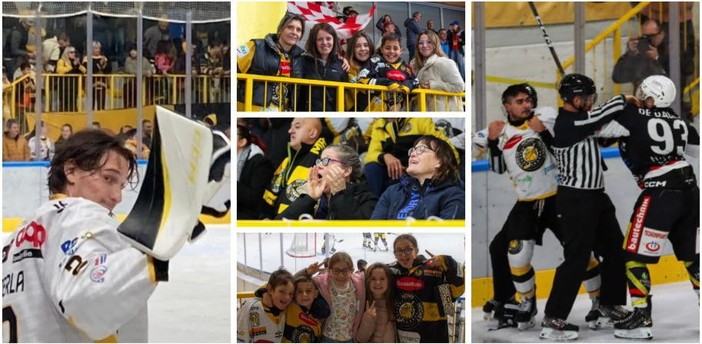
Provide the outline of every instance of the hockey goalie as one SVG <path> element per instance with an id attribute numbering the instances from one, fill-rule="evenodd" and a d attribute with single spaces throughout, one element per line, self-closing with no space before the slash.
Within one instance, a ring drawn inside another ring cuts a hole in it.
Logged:
<path id="1" fill-rule="evenodd" d="M 127 342 L 144 342 L 148 340 L 147 303 L 159 282 L 168 281 L 168 262 L 187 241 L 202 233 L 204 228 L 198 219 L 201 212 L 222 216 L 228 211 L 229 201 L 218 204 L 211 203 L 230 174 L 230 146 L 227 137 L 203 125 L 162 108 L 157 108 L 152 148 L 144 177 L 138 175 L 136 161 L 133 154 L 119 138 L 94 129 L 83 130 L 68 139 L 52 160 L 48 176 L 50 200 L 42 205 L 6 239 L 3 248 L 3 341 L 8 342 L 83 342 L 103 340 Z M 142 179 L 142 186 L 132 210 L 121 225 L 112 212 L 121 201 L 123 189 L 135 186 Z"/>

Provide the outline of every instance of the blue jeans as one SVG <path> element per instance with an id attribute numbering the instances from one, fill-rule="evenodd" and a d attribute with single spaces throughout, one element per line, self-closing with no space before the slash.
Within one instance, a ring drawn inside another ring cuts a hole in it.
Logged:
<path id="1" fill-rule="evenodd" d="M 463 55 L 464 54 L 461 54 L 460 50 L 453 50 L 451 51 L 450 52 L 449 57 L 455 62 L 463 80 L 465 81 L 465 59 Z"/>

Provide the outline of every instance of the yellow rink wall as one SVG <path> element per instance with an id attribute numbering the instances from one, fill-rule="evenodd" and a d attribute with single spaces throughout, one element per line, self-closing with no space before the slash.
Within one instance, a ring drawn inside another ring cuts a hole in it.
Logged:
<path id="1" fill-rule="evenodd" d="M 674 255 L 662 256 L 658 264 L 652 264 L 648 265 L 652 280 L 652 285 L 677 282 L 688 280 L 688 274 L 683 264 L 676 259 Z M 472 288 L 471 307 L 481 307 L 485 302 L 493 297 L 493 282 L 491 277 L 472 278 Z M 555 273 L 554 269 L 536 271 L 535 275 L 537 288 L 536 293 L 538 299 L 547 299 L 550 293 Z M 586 293 L 581 284 L 579 293 Z M 652 291 L 655 293 L 655 286 Z"/>

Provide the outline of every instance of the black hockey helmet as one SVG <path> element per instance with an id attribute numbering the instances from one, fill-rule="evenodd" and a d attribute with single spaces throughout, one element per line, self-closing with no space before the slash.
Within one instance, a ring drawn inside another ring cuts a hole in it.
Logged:
<path id="1" fill-rule="evenodd" d="M 564 102 L 572 103 L 573 98 L 577 96 L 587 97 L 588 96 L 597 93 L 594 81 L 585 75 L 573 73 L 574 74 L 568 74 L 563 77 L 559 85 L 558 90 L 560 96 Z"/>
<path id="2" fill-rule="evenodd" d="M 508 98 L 513 97 L 520 93 L 526 93 L 532 101 L 532 106 L 534 109 L 537 105 L 538 99 L 536 90 L 531 86 L 526 83 L 516 84 L 508 86 L 503 93 L 501 97 L 502 104 L 508 103 Z"/>

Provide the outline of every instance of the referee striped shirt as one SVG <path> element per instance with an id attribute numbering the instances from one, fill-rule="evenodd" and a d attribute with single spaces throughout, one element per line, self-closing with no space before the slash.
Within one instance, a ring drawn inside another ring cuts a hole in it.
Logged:
<path id="1" fill-rule="evenodd" d="M 620 95 L 613 98 L 596 108 L 588 112 L 570 112 L 561 108 L 555 122 L 554 129 L 555 135 L 553 143 L 554 154 L 559 170 L 559 186 L 588 190 L 604 189 L 603 164 L 597 139 L 593 134 L 603 125 L 610 121 L 623 111 L 625 104 L 625 97 Z"/>

